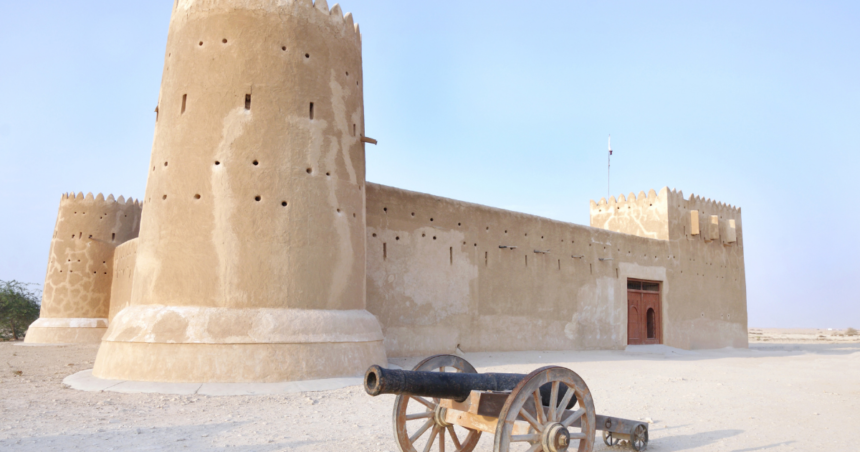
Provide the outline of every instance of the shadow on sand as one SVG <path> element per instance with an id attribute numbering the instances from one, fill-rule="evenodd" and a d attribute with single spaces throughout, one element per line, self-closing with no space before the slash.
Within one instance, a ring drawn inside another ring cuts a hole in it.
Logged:
<path id="1" fill-rule="evenodd" d="M 796 441 L 786 441 L 784 442 L 778 443 L 762 446 L 752 448 L 738 449 L 733 450 L 732 452 L 747 452 L 760 451 L 764 450 L 771 449 L 796 443 Z"/>
<path id="2" fill-rule="evenodd" d="M 710 445 L 725 439 L 744 433 L 742 430 L 731 429 L 729 430 L 720 430 L 687 435 L 670 436 L 656 439 L 652 438 L 652 442 L 649 445 L 649 449 L 675 452 L 695 449 Z"/>
<path id="3" fill-rule="evenodd" d="M 250 423 L 242 422 L 148 428 L 120 428 L 88 433 L 77 433 L 24 437 L 4 440 L 0 440 L 0 450 L 51 452 L 75 450 L 97 451 L 120 450 L 148 451 L 193 450 L 217 450 L 267 452 L 291 450 L 301 446 L 307 446 L 319 450 L 325 450 L 324 441 L 298 438 L 273 438 L 266 441 L 264 435 L 249 436 L 247 432 L 242 432 L 244 436 L 239 435 L 221 436 L 230 433 L 239 433 L 234 430 Z"/>
<path id="4" fill-rule="evenodd" d="M 630 361 L 642 360 L 651 361 L 662 361 L 667 360 L 690 361 L 729 359 L 734 358 L 754 358 L 792 356 L 803 354 L 832 355 L 847 355 L 860 352 L 860 343 L 838 343 L 783 344 L 751 344 L 750 349 L 739 349 L 729 348 L 709 350 L 696 350 L 688 351 L 665 346 L 629 346 L 627 350 L 571 351 L 533 351 L 464 353 L 465 359 L 478 368 L 514 365 L 527 365 L 535 369 L 544 366 L 561 363 Z M 389 358 L 390 362 L 405 369 L 409 369 L 426 357 L 412 357 L 408 358 Z"/>

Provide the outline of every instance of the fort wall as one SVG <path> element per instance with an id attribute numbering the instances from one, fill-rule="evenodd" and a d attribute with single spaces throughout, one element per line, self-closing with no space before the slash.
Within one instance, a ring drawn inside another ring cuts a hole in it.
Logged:
<path id="1" fill-rule="evenodd" d="M 740 274 L 736 252 L 732 260 L 729 248 L 702 243 L 662 240 L 567 223 L 368 183 L 367 216 L 368 263 L 367 267 L 368 309 L 381 320 L 388 356 L 416 356 L 454 351 L 457 346 L 466 351 L 556 350 L 568 349 L 621 349 L 627 345 L 627 278 L 662 282 L 662 337 L 665 344 L 682 348 L 745 346 L 745 296 L 738 281 L 728 281 L 721 276 Z M 664 220 L 659 229 L 665 238 L 673 227 Z M 711 272 L 711 280 L 696 274 L 715 267 L 723 271 Z M 703 295 L 696 284 L 706 284 L 711 294 Z M 637 203 L 656 199 L 654 194 L 637 199 Z M 664 213 L 669 207 L 667 195 L 662 202 Z"/>
<path id="2" fill-rule="evenodd" d="M 113 279 L 113 255 L 115 247 L 138 236 L 141 212 L 140 202 L 130 199 L 126 200 L 121 196 L 117 201 L 111 194 L 106 200 L 102 194 L 96 196 L 70 193 L 62 196 L 50 249 L 40 315 L 39 319 L 30 326 L 25 341 L 31 343 L 56 343 L 99 342 L 107 327 L 111 290 Z"/>
<path id="3" fill-rule="evenodd" d="M 273 382 L 361 375 L 370 364 L 387 364 L 385 357 L 486 351 L 623 349 L 638 333 L 628 319 L 648 320 L 648 340 L 686 349 L 748 346 L 741 209 L 665 188 L 591 203 L 590 226 L 582 226 L 365 182 L 364 127 L 361 34 L 351 15 L 318 0 L 176 0 L 170 25 L 143 211 L 138 201 L 78 195 L 63 196 L 51 249 L 41 318 L 31 326 L 27 342 L 102 341 L 92 373 L 98 378 L 174 382 Z M 647 315 L 632 315 L 636 280 L 652 281 Z M 659 326 L 650 320 L 659 306 Z"/>

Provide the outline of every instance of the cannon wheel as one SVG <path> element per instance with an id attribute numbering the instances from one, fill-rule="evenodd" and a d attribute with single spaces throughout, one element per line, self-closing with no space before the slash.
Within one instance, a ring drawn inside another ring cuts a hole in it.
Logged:
<path id="1" fill-rule="evenodd" d="M 643 424 L 639 424 L 634 428 L 632 433 L 630 436 L 630 443 L 631 447 L 637 451 L 641 451 L 646 448 L 649 440 L 647 427 Z"/>
<path id="2" fill-rule="evenodd" d="M 607 446 L 612 447 L 616 446 L 619 444 L 620 440 L 614 436 L 611 432 L 607 431 L 603 431 L 603 438 L 604 442 Z"/>
<path id="3" fill-rule="evenodd" d="M 428 400 L 422 397 L 412 396 L 404 394 L 397 396 L 394 406 L 393 416 L 394 432 L 400 452 L 419 452 L 413 445 L 421 440 L 421 437 L 429 431 L 431 436 L 422 451 L 429 452 L 435 443 L 440 452 L 446 451 L 446 436 L 450 439 L 453 449 L 447 449 L 454 452 L 470 452 L 475 448 L 480 438 L 481 432 L 469 429 L 464 440 L 455 431 L 455 426 L 444 422 L 444 410 L 439 405 L 439 399 Z M 432 371 L 470 373 L 477 373 L 476 369 L 464 359 L 454 355 L 434 355 L 417 364 L 412 370 L 417 371 Z M 428 409 L 423 413 L 407 414 L 407 408 L 410 401 L 424 405 Z M 423 421 L 421 427 L 411 437 L 407 431 L 406 424 L 411 421 Z"/>
<path id="4" fill-rule="evenodd" d="M 565 452 L 578 439 L 578 452 L 592 452 L 594 445 L 596 426 L 595 411 L 592 396 L 584 381 L 574 372 L 566 368 L 549 366 L 536 370 L 523 379 L 514 389 L 501 410 L 495 434 L 494 452 L 524 451 L 533 452 Z M 528 435 L 511 435 L 514 424 L 518 419 L 526 421 L 532 425 Z M 540 387 L 548 383 L 552 385 L 550 404 L 544 412 L 541 400 Z M 575 394 L 580 408 L 569 415 L 565 415 L 564 408 Z M 563 384 L 568 388 L 562 400 L 558 402 L 559 389 Z M 579 427 L 570 427 L 578 418 L 581 422 Z M 535 410 L 526 410 L 529 403 Z M 528 411 L 535 413 L 534 417 Z"/>

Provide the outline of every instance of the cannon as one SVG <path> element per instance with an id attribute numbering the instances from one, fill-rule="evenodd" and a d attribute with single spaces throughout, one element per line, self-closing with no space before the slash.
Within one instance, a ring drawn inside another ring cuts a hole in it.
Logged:
<path id="1" fill-rule="evenodd" d="M 641 422 L 596 414 L 591 394 L 585 382 L 574 372 L 563 367 L 551 366 L 538 369 L 529 374 L 480 373 L 464 359 L 455 355 L 436 355 L 422 361 L 411 370 L 394 370 L 372 365 L 365 374 L 364 385 L 368 395 L 396 394 L 393 416 L 394 436 L 400 452 L 428 452 L 436 448 L 440 451 L 469 452 L 476 447 L 482 433 L 494 435 L 494 452 L 564 452 L 569 451 L 592 452 L 597 430 L 603 431 L 604 444 L 615 447 L 624 441 L 637 451 L 644 450 L 648 442 L 648 424 Z"/>

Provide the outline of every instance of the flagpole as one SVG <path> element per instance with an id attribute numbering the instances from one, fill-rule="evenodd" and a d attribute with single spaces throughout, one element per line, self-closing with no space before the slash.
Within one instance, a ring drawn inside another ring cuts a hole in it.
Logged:
<path id="1" fill-rule="evenodd" d="M 611 195 L 611 157 L 612 153 L 611 144 L 611 135 L 610 133 L 608 143 L 608 151 L 609 149 L 608 155 L 607 184 L 607 203 Z"/>

